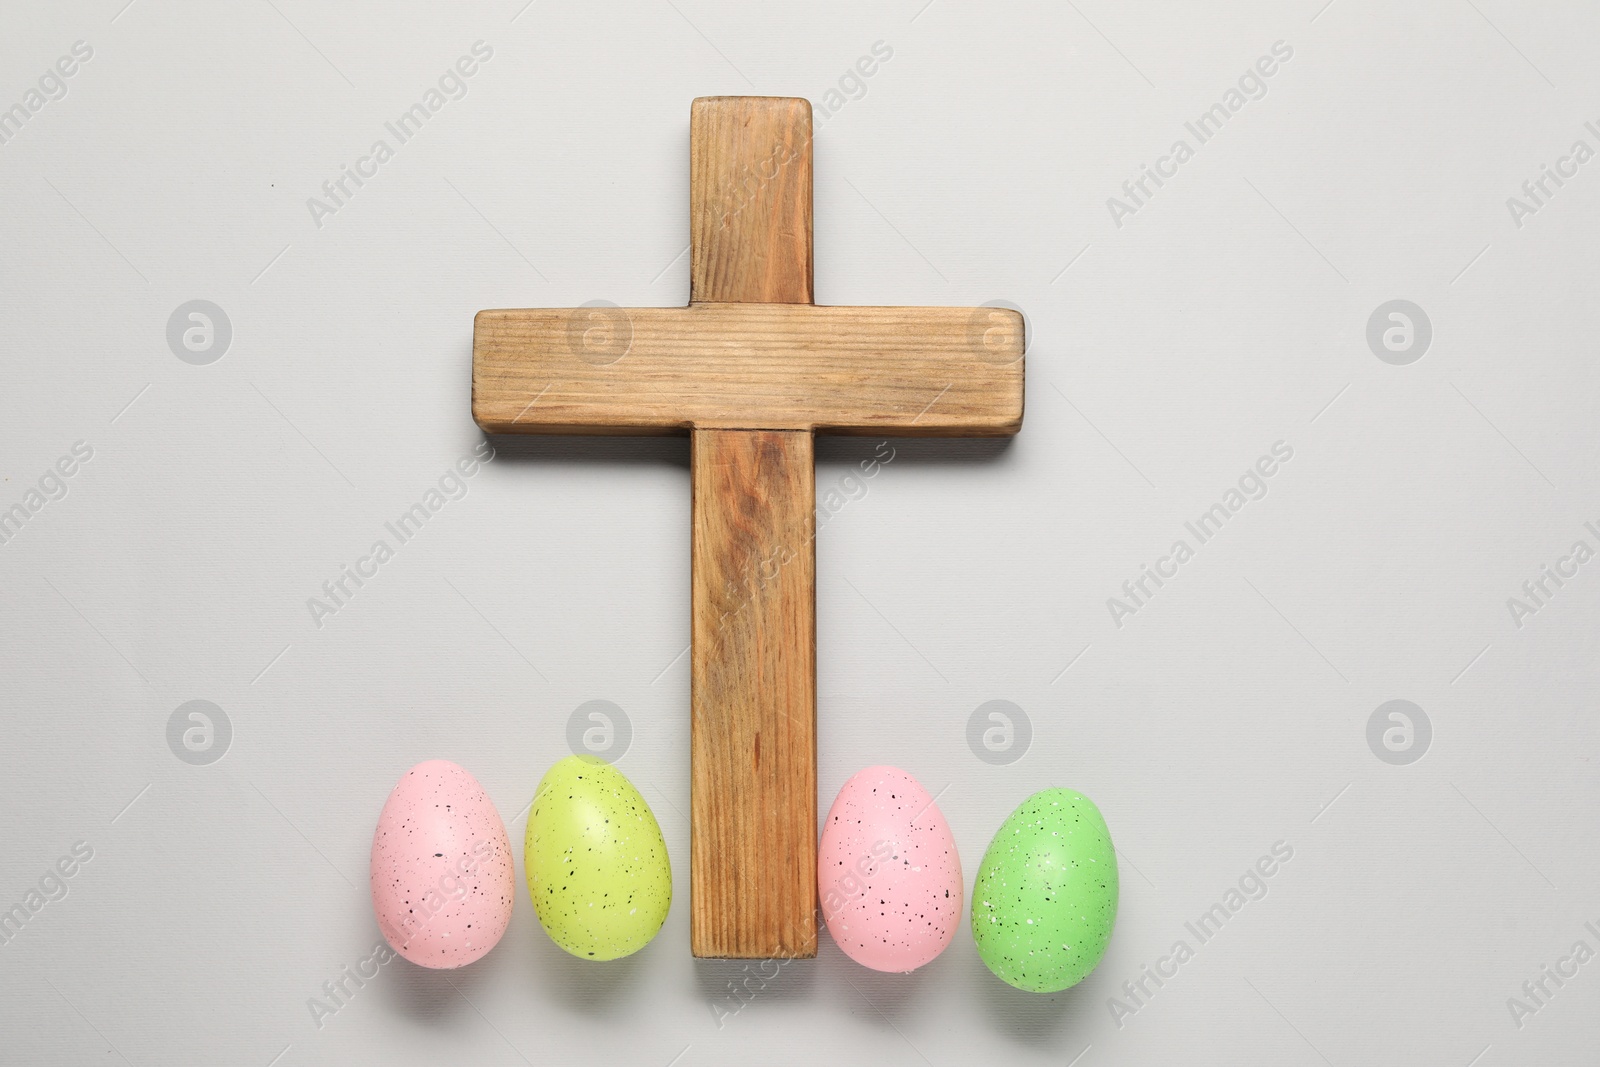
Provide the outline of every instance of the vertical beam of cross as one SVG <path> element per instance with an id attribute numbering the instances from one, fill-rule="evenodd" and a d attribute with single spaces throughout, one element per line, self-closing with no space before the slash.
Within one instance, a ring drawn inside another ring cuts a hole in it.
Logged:
<path id="1" fill-rule="evenodd" d="M 691 943 L 696 957 L 811 957 L 816 953 L 816 735 L 813 432 L 770 429 L 692 429 L 693 526 Z M 691 304 L 718 302 L 811 304 L 813 295 L 811 113 L 805 100 L 745 97 L 696 99 L 691 115 Z"/>

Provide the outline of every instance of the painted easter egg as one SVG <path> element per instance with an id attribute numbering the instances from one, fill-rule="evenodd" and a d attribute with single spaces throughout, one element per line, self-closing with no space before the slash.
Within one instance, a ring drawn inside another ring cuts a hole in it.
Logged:
<path id="1" fill-rule="evenodd" d="M 1061 991 L 1078 983 L 1096 967 L 1107 949 L 1117 913 L 1119 882 L 1114 848 L 1104 818 L 1090 799 L 1070 789 L 1046 789 L 1028 798 L 1004 822 L 987 849 L 977 873 L 972 900 L 972 930 L 981 959 L 996 976 L 1019 989 L 1044 993 Z"/>
<path id="2" fill-rule="evenodd" d="M 858 772 L 841 787 L 824 824 L 818 855 L 818 888 L 824 919 L 835 942 L 852 960 L 877 971 L 909 972 L 931 961 L 950 943 L 961 921 L 963 881 L 957 846 L 946 821 L 932 797 L 912 775 L 895 767 L 875 766 Z"/>
<path id="3" fill-rule="evenodd" d="M 461 967 L 482 957 L 500 940 L 510 922 L 514 897 L 514 860 L 505 826 L 491 799 L 470 772 L 447 760 L 419 762 L 402 776 L 383 807 L 373 839 L 370 868 L 373 907 L 383 936 L 398 954 L 418 965 L 442 969 Z"/>
<path id="4" fill-rule="evenodd" d="M 548 771 L 537 787 L 527 822 L 525 860 L 528 887 L 540 923 L 554 942 L 571 955 L 600 962 L 633 954 L 652 940 L 662 925 L 670 908 L 672 889 L 670 863 L 659 825 L 644 798 L 621 772 L 595 756 L 565 756 Z"/>

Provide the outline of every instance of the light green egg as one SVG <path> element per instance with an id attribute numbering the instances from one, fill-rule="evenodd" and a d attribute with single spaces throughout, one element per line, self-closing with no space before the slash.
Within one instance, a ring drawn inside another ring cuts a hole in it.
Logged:
<path id="1" fill-rule="evenodd" d="M 1104 818 L 1091 800 L 1075 791 L 1056 787 L 1032 795 L 1007 818 L 991 842 L 978 870 L 972 897 L 972 931 L 981 959 L 996 976 L 1021 990 L 1043 993 L 1059 992 L 1078 983 L 1096 967 L 1106 952 L 1117 914 L 1119 880 L 1114 848 Z"/>
<path id="2" fill-rule="evenodd" d="M 628 956 L 648 944 L 660 929 L 670 908 L 672 885 L 669 858 L 658 823 L 644 798 L 620 771 L 593 756 L 569 756 L 557 762 L 540 781 L 529 813 L 525 842 L 525 870 L 531 898 L 541 925 L 556 944 L 572 955 L 598 961 Z"/>

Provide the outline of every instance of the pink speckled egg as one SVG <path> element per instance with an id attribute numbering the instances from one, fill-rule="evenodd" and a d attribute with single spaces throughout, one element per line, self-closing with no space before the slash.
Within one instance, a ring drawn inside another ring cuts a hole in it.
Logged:
<path id="1" fill-rule="evenodd" d="M 373 838 L 370 871 L 373 906 L 381 930 L 389 945 L 404 958 L 428 968 L 455 969 L 480 959 L 500 940 L 510 922 L 514 895 L 514 861 L 506 829 L 491 799 L 472 775 L 454 762 L 434 760 L 417 764 L 403 775 L 385 803 Z"/>
<path id="2" fill-rule="evenodd" d="M 933 960 L 952 940 L 963 913 L 963 879 L 956 845 L 948 825 L 932 797 L 910 773 L 889 766 L 874 766 L 856 773 L 839 791 L 822 830 L 818 862 L 819 896 L 829 933 L 846 955 L 868 968 L 888 972 L 909 972 Z"/>

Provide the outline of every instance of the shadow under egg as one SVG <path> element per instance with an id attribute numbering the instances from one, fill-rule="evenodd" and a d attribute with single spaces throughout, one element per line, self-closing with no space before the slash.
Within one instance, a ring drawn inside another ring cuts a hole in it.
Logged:
<path id="1" fill-rule="evenodd" d="M 494 982 L 492 953 L 460 968 L 448 969 L 427 968 L 397 956 L 383 967 L 383 974 L 373 981 L 380 987 L 374 994 L 395 1013 L 428 1024 L 450 1024 L 463 1017 L 476 1017 L 477 1011 L 473 1005 L 480 990 Z"/>
<path id="2" fill-rule="evenodd" d="M 584 1015 L 599 1016 L 608 1014 L 617 1002 L 641 989 L 649 963 L 648 956 L 656 947 L 655 941 L 628 956 L 606 961 L 587 960 L 572 955 L 553 942 L 541 929 L 537 936 L 543 943 L 533 947 L 532 955 L 539 989 L 564 1007 Z"/>
<path id="3" fill-rule="evenodd" d="M 1097 1002 L 1096 995 L 1089 990 L 1090 980 L 1086 980 L 1066 990 L 1047 994 L 1030 992 L 1016 988 L 987 972 L 980 960 L 974 959 L 973 964 L 984 972 L 978 982 L 985 1020 L 994 1032 L 1022 1041 L 1041 1050 L 1060 1051 L 1068 1033 L 1090 1033 Z"/>

